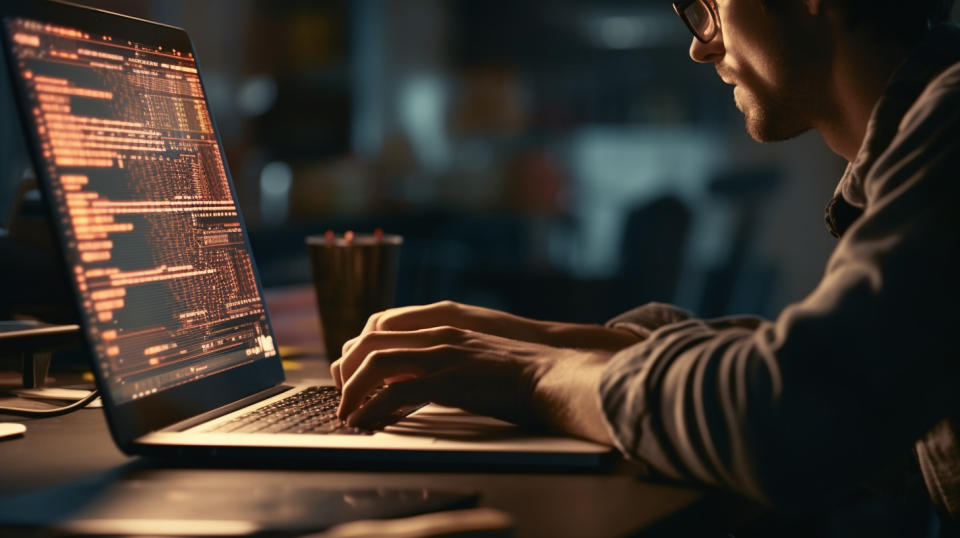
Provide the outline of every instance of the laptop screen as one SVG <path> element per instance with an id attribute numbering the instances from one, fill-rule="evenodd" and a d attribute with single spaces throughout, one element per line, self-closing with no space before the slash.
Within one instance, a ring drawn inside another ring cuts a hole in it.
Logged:
<path id="1" fill-rule="evenodd" d="M 101 376 L 115 403 L 124 403 L 277 354 L 243 226 L 192 53 L 157 44 L 138 43 L 127 36 L 105 35 L 88 28 L 63 26 L 20 17 L 4 18 L 14 76 L 20 76 L 31 126 L 35 131 L 50 200 L 60 221 L 66 259 L 79 296 L 82 316 Z"/>

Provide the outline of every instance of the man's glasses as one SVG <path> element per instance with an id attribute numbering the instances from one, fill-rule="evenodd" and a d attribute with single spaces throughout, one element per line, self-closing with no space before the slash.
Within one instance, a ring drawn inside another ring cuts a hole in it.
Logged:
<path id="1" fill-rule="evenodd" d="M 703 43 L 709 43 L 716 35 L 719 28 L 719 24 L 715 8 L 716 4 L 715 0 L 678 0 L 673 2 L 674 9 L 679 16 L 697 39 Z"/>

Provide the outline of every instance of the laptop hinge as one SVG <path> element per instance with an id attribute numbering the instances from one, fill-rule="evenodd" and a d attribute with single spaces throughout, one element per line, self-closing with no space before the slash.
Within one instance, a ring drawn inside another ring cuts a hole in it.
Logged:
<path id="1" fill-rule="evenodd" d="M 242 408 L 272 397 L 294 388 L 286 385 L 278 385 L 215 409 L 173 424 L 158 431 L 165 432 L 178 432 L 183 431 L 235 411 Z"/>

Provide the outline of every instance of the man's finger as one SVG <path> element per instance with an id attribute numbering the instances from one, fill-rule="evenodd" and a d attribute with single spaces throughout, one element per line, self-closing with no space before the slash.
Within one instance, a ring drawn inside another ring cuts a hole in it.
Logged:
<path id="1" fill-rule="evenodd" d="M 359 409 L 348 416 L 346 421 L 349 426 L 371 429 L 379 429 L 399 420 L 421 405 L 429 403 L 430 385 L 436 382 L 428 378 L 417 378 L 389 385 L 375 395 Z"/>
<path id="2" fill-rule="evenodd" d="M 341 357 L 346 356 L 349 352 L 356 344 L 359 339 L 368 331 L 364 330 L 364 332 L 346 341 L 343 345 L 341 349 Z"/>
<path id="3" fill-rule="evenodd" d="M 347 383 L 365 360 L 369 354 L 379 350 L 392 349 L 410 349 L 414 350 L 423 349 L 443 344 L 453 344 L 460 343 L 466 332 L 452 327 L 433 327 L 405 332 L 372 332 L 361 338 L 351 351 L 342 357 L 341 372 L 342 383 Z"/>
<path id="4" fill-rule="evenodd" d="M 462 310 L 461 305 L 451 301 L 440 301 L 432 304 L 399 308 L 388 311 L 378 321 L 377 329 L 381 331 L 412 331 L 442 325 L 460 325 L 462 316 L 460 314 Z"/>
<path id="5" fill-rule="evenodd" d="M 330 369 L 331 376 L 333 380 L 336 387 L 340 390 L 342 390 L 343 382 L 342 378 L 341 369 L 342 359 L 338 359 L 331 364 Z"/>
<path id="6" fill-rule="evenodd" d="M 460 325 L 461 319 L 462 305 L 449 301 L 442 301 L 426 305 L 415 305 L 396 308 L 376 313 L 369 317 L 361 334 L 345 343 L 342 349 L 342 356 L 346 356 L 359 342 L 362 337 L 372 332 L 396 332 L 413 331 L 443 325 Z"/>
<path id="7" fill-rule="evenodd" d="M 418 377 L 426 373 L 437 369 L 462 350 L 449 345 L 444 344 L 429 348 L 419 349 L 399 349 L 383 350 L 372 352 L 350 378 L 345 378 L 338 415 L 342 419 L 349 417 L 364 401 L 367 396 L 389 379 L 399 377 Z"/>

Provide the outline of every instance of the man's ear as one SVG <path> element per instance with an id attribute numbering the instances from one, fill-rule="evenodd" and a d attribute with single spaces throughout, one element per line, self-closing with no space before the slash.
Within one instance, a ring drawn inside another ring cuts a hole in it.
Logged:
<path id="1" fill-rule="evenodd" d="M 815 16 L 819 14 L 822 6 L 823 0 L 804 0 L 804 3 L 807 9 L 810 14 Z"/>

